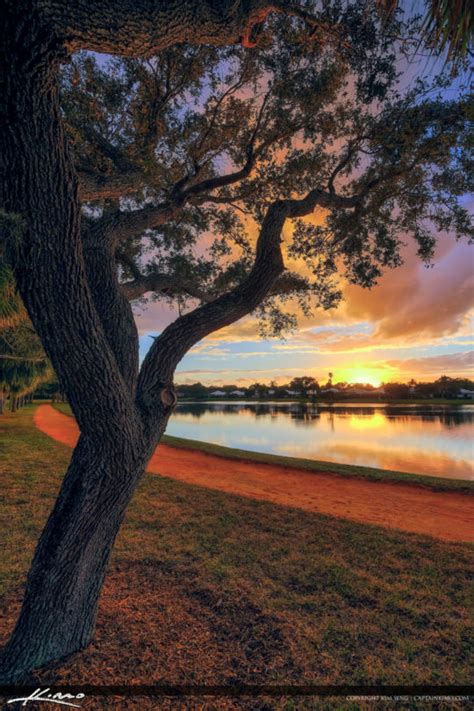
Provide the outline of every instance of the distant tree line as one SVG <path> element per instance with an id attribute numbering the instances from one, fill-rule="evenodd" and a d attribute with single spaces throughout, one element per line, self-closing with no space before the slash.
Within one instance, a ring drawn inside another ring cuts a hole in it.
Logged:
<path id="1" fill-rule="evenodd" d="M 336 398 L 381 397 L 385 399 L 448 398 L 469 397 L 470 392 L 474 393 L 474 381 L 467 378 L 454 378 L 447 376 L 442 376 L 431 382 L 418 382 L 412 379 L 408 382 L 392 382 L 383 384 L 377 388 L 370 384 L 362 383 L 332 382 L 332 373 L 325 384 L 321 384 L 314 378 L 309 376 L 297 377 L 283 384 L 278 384 L 274 381 L 269 384 L 257 382 L 246 387 L 233 384 L 219 386 L 213 385 L 209 386 L 199 383 L 177 385 L 177 390 L 180 398 L 191 399 L 204 399 L 216 397 L 249 398 L 259 399 L 300 398 L 308 399 L 321 398 L 332 399 Z"/>

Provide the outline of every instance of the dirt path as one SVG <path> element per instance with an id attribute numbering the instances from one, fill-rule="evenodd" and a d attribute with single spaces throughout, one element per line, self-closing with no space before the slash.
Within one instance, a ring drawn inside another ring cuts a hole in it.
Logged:
<path id="1" fill-rule="evenodd" d="M 176 448 L 161 444 L 149 463 L 148 471 L 177 479 L 189 483 L 304 510 L 426 535 L 449 541 L 474 541 L 474 498 L 463 494 L 432 491 L 411 485 L 371 482 L 360 479 L 349 479 L 334 474 L 310 472 L 255 462 L 226 459 L 194 450 Z M 74 446 L 78 437 L 78 429 L 74 419 L 61 413 L 49 405 L 41 405 L 34 413 L 35 424 L 42 431 L 63 444 Z"/>

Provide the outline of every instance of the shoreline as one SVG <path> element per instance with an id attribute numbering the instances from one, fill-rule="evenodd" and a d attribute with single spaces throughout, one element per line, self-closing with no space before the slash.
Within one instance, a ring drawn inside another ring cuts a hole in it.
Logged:
<path id="1" fill-rule="evenodd" d="M 466 398 L 431 398 L 396 399 L 390 400 L 383 398 L 370 399 L 367 397 L 360 397 L 337 399 L 288 398 L 261 398 L 217 397 L 195 398 L 179 397 L 179 403 L 196 404 L 216 403 L 229 404 L 308 404 L 320 407 L 344 406 L 351 405 L 372 406 L 377 405 L 383 407 L 423 406 L 424 405 L 439 406 L 443 405 L 451 407 L 470 405 L 474 405 L 474 399 Z"/>
<path id="2" fill-rule="evenodd" d="M 362 466 L 338 463 L 322 460 L 316 460 L 292 457 L 228 447 L 199 440 L 188 439 L 165 434 L 160 441 L 165 445 L 176 448 L 199 452 L 231 461 L 245 461 L 276 466 L 287 469 L 318 473 L 322 472 L 342 477 L 395 484 L 410 485 L 419 487 L 433 491 L 441 491 L 461 493 L 468 495 L 474 495 L 474 481 L 469 480 L 438 477 L 413 473 Z M 65 403 L 53 403 L 52 407 L 66 416 L 73 418 L 69 405 Z"/>
<path id="3" fill-rule="evenodd" d="M 336 475 L 323 470 L 313 471 L 248 460 L 223 458 L 205 452 L 161 443 L 153 454 L 147 467 L 148 473 L 195 486 L 200 490 L 218 491 L 250 501 L 256 506 L 265 502 L 278 505 L 287 510 L 294 509 L 392 530 L 397 530 L 452 542 L 474 543 L 474 534 L 471 523 L 474 508 L 471 497 L 459 491 L 433 491 L 428 488 L 399 482 L 395 485 L 389 481 L 370 481 L 361 477 Z M 41 405 L 32 413 L 35 425 L 44 434 L 69 447 L 74 447 L 80 433 L 75 420 L 49 405 Z"/>

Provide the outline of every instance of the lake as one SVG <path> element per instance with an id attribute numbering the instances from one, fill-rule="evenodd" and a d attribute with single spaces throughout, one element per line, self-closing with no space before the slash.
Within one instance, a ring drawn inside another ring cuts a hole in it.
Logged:
<path id="1" fill-rule="evenodd" d="M 359 403 L 324 405 L 273 402 L 184 402 L 178 404 L 167 428 L 167 434 L 251 451 L 380 468 L 450 478 L 474 480 L 474 456 L 473 437 L 474 405 L 449 406 L 439 405 L 417 405 L 363 404 Z"/>

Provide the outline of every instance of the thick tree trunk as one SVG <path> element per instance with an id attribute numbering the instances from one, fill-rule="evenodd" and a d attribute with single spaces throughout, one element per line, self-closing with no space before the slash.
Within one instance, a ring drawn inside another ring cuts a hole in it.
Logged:
<path id="1" fill-rule="evenodd" d="M 17 403 L 18 401 L 16 396 L 14 395 L 10 395 L 10 409 L 12 413 L 16 412 L 17 410 Z"/>
<path id="2" fill-rule="evenodd" d="M 31 670 L 67 656 L 85 647 L 91 640 L 94 632 L 99 596 L 113 544 L 134 491 L 145 470 L 147 460 L 152 452 L 150 447 L 138 454 L 120 447 L 120 451 L 92 443 L 81 437 L 75 450 L 58 498 L 38 544 L 28 577 L 25 596 L 21 613 L 0 664 L 0 683 L 11 683 L 22 679 Z M 165 428 L 167 417 L 163 417 L 159 437 Z"/>
<path id="3" fill-rule="evenodd" d="M 0 667 L 0 683 L 17 681 L 35 668 L 71 654 L 89 643 L 94 629 L 98 600 L 110 553 L 126 509 L 149 458 L 163 432 L 176 397 L 170 386 L 175 368 L 186 351 L 205 335 L 249 313 L 269 291 L 284 267 L 280 249 L 280 230 L 290 212 L 287 203 L 276 204 L 268 213 L 258 242 L 255 266 L 248 280 L 226 297 L 181 318 L 175 327 L 166 329 L 148 357 L 137 386 L 136 331 L 129 322 L 126 330 L 114 318 L 129 318 L 118 297 L 102 302 L 91 282 L 97 275 L 94 259 L 84 254 L 76 176 L 65 139 L 58 99 L 58 66 L 67 56 L 66 47 L 108 48 L 108 39 L 121 29 L 125 48 L 131 43 L 131 54 L 147 54 L 196 35 L 196 42 L 220 44 L 238 40 L 253 11 L 264 6 L 264 2 L 226 3 L 227 12 L 219 13 L 219 2 L 157 2 L 123 3 L 133 20 L 130 28 L 112 12 L 89 13 L 90 3 L 80 2 L 78 16 L 66 17 L 76 3 L 0 0 L 4 16 L 0 26 L 1 94 L 5 108 L 0 115 L 0 159 L 6 180 L 0 184 L 0 205 L 7 239 L 11 225 L 20 225 L 21 235 L 11 240 L 12 264 L 21 296 L 75 414 L 82 434 L 55 506 L 39 542 L 28 577 L 24 604 Z M 101 272 L 108 288 L 113 288 L 110 265 Z M 107 29 L 95 28 L 90 16 L 107 21 Z M 139 12 L 147 11 L 151 19 L 143 30 Z M 164 20 L 173 12 L 174 35 Z M 130 42 L 131 32 L 138 25 L 140 35 Z M 149 42 L 144 41 L 146 26 L 151 34 Z M 111 34 L 108 28 L 110 20 L 116 23 Z M 111 51 L 120 49 L 112 42 Z"/>

